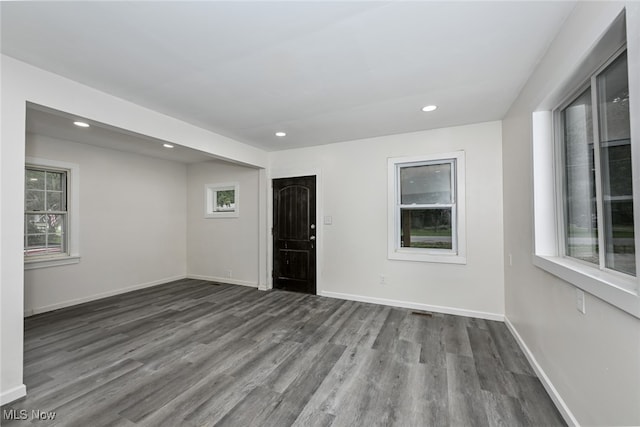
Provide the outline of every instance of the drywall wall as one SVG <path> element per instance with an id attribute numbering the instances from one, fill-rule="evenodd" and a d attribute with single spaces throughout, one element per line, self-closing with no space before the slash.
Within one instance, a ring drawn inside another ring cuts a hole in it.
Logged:
<path id="1" fill-rule="evenodd" d="M 188 248 L 187 269 L 189 277 L 258 287 L 259 243 L 259 211 L 258 207 L 259 169 L 252 168 L 214 161 L 188 165 L 187 182 L 188 212 L 187 235 Z M 239 216 L 230 218 L 205 218 L 205 184 L 239 183 L 239 199 L 235 201 L 239 206 Z"/>
<path id="2" fill-rule="evenodd" d="M 563 84 L 626 4 L 619 2 L 580 2 L 503 121 L 504 191 L 504 210 L 505 258 L 512 257 L 513 265 L 505 264 L 506 317 L 543 374 L 549 388 L 568 421 L 585 425 L 640 425 L 640 320 L 590 295 L 586 294 L 586 315 L 576 311 L 575 287 L 532 265 L 533 249 L 532 114 L 547 95 Z M 627 2 L 627 10 L 630 87 L 638 87 L 640 83 L 640 63 L 637 59 L 640 54 L 640 8 L 637 3 Z"/>
<path id="3" fill-rule="evenodd" d="M 0 252 L 2 256 L 2 268 L 0 278 L 0 405 L 25 395 L 25 388 L 22 382 L 23 370 L 23 303 L 24 299 L 23 248 L 22 228 L 24 199 L 23 176 L 24 172 L 26 103 L 30 102 L 159 139 L 172 142 L 209 153 L 217 157 L 239 163 L 262 167 L 267 165 L 267 154 L 263 151 L 107 94 L 65 78 L 2 55 L 0 59 L 1 70 L 0 151 L 0 193 L 2 198 L 0 218 Z"/>
<path id="4" fill-rule="evenodd" d="M 36 135 L 27 134 L 26 156 L 78 164 L 80 172 L 78 198 L 80 202 L 79 225 L 79 246 L 80 262 L 76 264 L 29 270 L 25 271 L 25 312 L 29 315 L 150 285 L 186 277 L 186 186 L 187 168 L 185 164 Z"/>
<path id="5" fill-rule="evenodd" d="M 504 312 L 502 240 L 501 124 L 496 122 L 373 138 L 321 146 L 270 153 L 270 177 L 318 174 L 318 294 L 330 296 L 406 306 L 500 319 Z M 464 149 L 466 158 L 466 179 L 467 265 L 461 265 L 391 260 L 387 259 L 387 158 L 445 153 Z M 332 225 L 324 225 L 324 216 L 331 216 Z M 385 276 L 385 284 L 380 283 L 380 275 Z"/>
<path id="6" fill-rule="evenodd" d="M 24 175 L 26 106 L 20 85 L 14 85 L 10 70 L 6 70 L 4 57 L 2 57 L 0 78 L 1 82 L 0 136 L 0 196 L 2 200 L 0 219 L 0 250 L 2 257 L 2 268 L 0 272 L 0 405 L 23 396 L 27 391 L 22 381 L 23 367 L 23 303 L 24 299 L 23 284 L 23 233 L 24 197 L 23 179 Z"/>

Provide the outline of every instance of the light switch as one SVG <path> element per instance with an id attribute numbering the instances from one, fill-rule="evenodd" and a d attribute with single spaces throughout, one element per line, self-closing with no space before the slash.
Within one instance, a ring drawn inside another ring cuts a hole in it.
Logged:
<path id="1" fill-rule="evenodd" d="M 324 225 L 331 225 L 332 223 L 332 216 L 324 216 Z"/>

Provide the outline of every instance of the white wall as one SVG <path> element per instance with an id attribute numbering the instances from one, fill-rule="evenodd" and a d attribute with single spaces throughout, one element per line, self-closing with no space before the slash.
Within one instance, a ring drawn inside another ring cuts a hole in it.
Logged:
<path id="1" fill-rule="evenodd" d="M 267 155 L 263 151 L 107 94 L 73 81 L 2 55 L 0 59 L 1 63 L 0 158 L 0 192 L 1 196 L 0 229 L 0 251 L 2 258 L 0 277 L 0 404 L 24 396 L 26 387 L 22 384 L 23 368 L 23 313 L 24 291 L 23 260 L 23 238 L 22 234 L 24 195 L 23 177 L 24 171 L 26 102 L 30 102 L 159 139 L 169 141 L 206 152 L 223 159 L 264 168 L 267 163 Z"/>
<path id="2" fill-rule="evenodd" d="M 320 217 L 318 224 L 318 293 L 331 296 L 353 298 L 392 304 L 404 303 L 413 307 L 500 319 L 504 312 L 502 238 L 501 123 L 493 122 L 429 131 L 397 135 L 270 153 L 271 176 L 298 175 L 319 171 L 318 198 Z M 463 149 L 466 155 L 467 233 L 467 265 L 459 265 L 387 260 L 387 158 L 444 153 Z M 322 216 L 331 216 L 333 225 L 323 225 Z M 386 276 L 387 285 L 379 284 L 379 275 Z"/>
<path id="3" fill-rule="evenodd" d="M 187 168 L 185 164 L 36 135 L 27 134 L 26 156 L 79 164 L 80 173 L 80 216 L 80 251 L 81 261 L 77 264 L 25 271 L 25 312 L 29 314 L 41 312 L 180 278 L 186 277 L 186 189 Z"/>
<path id="4" fill-rule="evenodd" d="M 586 315 L 577 312 L 575 288 L 532 265 L 533 246 L 532 121 L 532 114 L 548 94 L 563 84 L 622 9 L 624 2 L 585 2 L 579 3 L 511 109 L 503 122 L 505 257 L 512 253 L 513 265 L 505 264 L 506 316 L 546 378 L 556 401 L 560 403 L 567 420 L 585 425 L 640 425 L 640 320 L 590 295 L 586 294 Z M 627 11 L 630 86 L 640 85 L 640 6 L 629 1 Z"/>
<path id="5" fill-rule="evenodd" d="M 189 277 L 198 278 L 229 283 L 258 287 L 259 227 L 259 212 L 258 205 L 259 173 L 258 169 L 212 161 L 188 165 L 188 218 L 187 235 L 188 247 L 187 268 Z M 239 182 L 239 218 L 204 218 L 205 195 L 204 188 L 206 184 L 217 184 Z"/>

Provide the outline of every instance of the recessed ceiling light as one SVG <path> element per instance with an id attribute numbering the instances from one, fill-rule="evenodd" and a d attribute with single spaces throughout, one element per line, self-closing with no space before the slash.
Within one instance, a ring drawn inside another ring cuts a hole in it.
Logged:
<path id="1" fill-rule="evenodd" d="M 280 132 L 276 132 L 275 135 L 279 137 L 283 137 L 287 135 L 286 134 L 285 132 L 278 131 Z"/>
<path id="2" fill-rule="evenodd" d="M 79 127 L 86 128 L 90 127 L 90 125 L 88 123 L 80 121 L 74 121 L 73 124 Z"/>
<path id="3" fill-rule="evenodd" d="M 164 143 L 163 146 L 163 147 L 168 148 L 174 148 L 174 145 L 168 143 Z"/>
<path id="4" fill-rule="evenodd" d="M 428 105 L 424 107 L 423 106 L 422 111 L 426 112 L 430 112 L 436 110 L 438 107 L 435 105 Z"/>

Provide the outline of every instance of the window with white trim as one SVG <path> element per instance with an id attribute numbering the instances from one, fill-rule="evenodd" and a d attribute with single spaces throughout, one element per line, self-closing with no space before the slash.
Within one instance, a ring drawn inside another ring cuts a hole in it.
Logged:
<path id="1" fill-rule="evenodd" d="M 457 263 L 465 263 L 464 220 L 464 152 L 460 152 L 428 156 L 397 158 L 389 159 L 389 241 L 388 258 L 393 259 L 415 261 Z"/>
<path id="2" fill-rule="evenodd" d="M 629 102 L 628 70 L 626 48 L 617 53 L 590 77 L 590 81 L 554 113 L 556 137 L 558 141 L 561 166 L 557 177 L 561 200 L 559 211 L 562 248 L 565 256 L 587 263 L 604 270 L 609 270 L 636 276 L 635 235 L 633 199 L 633 186 Z"/>
<path id="3" fill-rule="evenodd" d="M 36 257 L 65 254 L 68 252 L 67 234 L 68 226 L 67 195 L 67 181 L 68 171 L 34 166 L 26 166 L 25 171 L 25 216 L 24 257 Z"/>
<path id="4" fill-rule="evenodd" d="M 24 244 L 24 269 L 32 269 L 79 263 L 80 259 L 79 250 L 79 204 L 77 198 L 79 191 L 79 168 L 77 164 L 37 158 L 27 157 L 25 167 Z"/>
<path id="5" fill-rule="evenodd" d="M 640 40 L 640 27 L 627 25 L 624 10 L 575 68 L 566 77 L 567 83 L 547 95 L 537 111 L 532 113 L 533 147 L 535 246 L 534 265 L 640 319 L 640 280 L 636 273 L 639 257 L 636 247 L 640 241 L 635 229 L 640 220 L 640 188 L 637 184 L 640 176 L 640 159 L 638 155 L 640 120 L 632 111 L 637 111 L 640 92 L 638 62 L 632 59 L 636 54 L 631 47 L 627 51 L 627 31 L 631 31 L 629 42 Z"/>
<path id="6" fill-rule="evenodd" d="M 239 217 L 239 183 L 224 183 L 220 184 L 205 184 L 205 218 L 226 218 Z"/>

